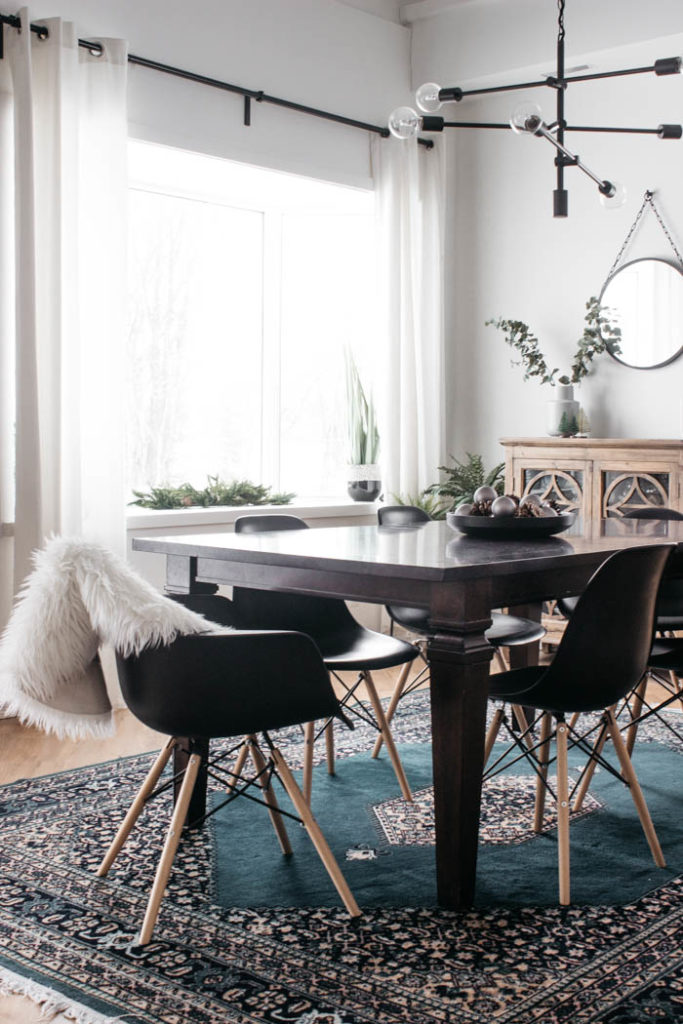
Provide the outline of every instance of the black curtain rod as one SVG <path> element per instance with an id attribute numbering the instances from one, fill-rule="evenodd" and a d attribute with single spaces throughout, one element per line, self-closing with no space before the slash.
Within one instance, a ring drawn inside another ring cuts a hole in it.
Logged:
<path id="1" fill-rule="evenodd" d="M 377 134 L 384 138 L 389 137 L 390 133 L 388 128 L 346 117 L 316 108 L 283 99 L 258 90 L 253 90 L 135 55 L 128 54 L 128 63 L 243 96 L 244 100 L 244 124 L 248 126 L 251 122 L 251 101 L 267 103 L 351 127 Z M 16 29 L 21 30 L 21 19 L 16 16 L 0 14 L 0 59 L 3 55 L 2 40 L 2 25 L 6 24 Z M 78 45 L 96 55 L 104 52 L 101 44 L 79 38 Z M 31 23 L 30 30 L 43 40 L 49 35 L 47 27 Z M 418 139 L 418 143 L 428 149 L 433 148 L 433 140 Z"/>

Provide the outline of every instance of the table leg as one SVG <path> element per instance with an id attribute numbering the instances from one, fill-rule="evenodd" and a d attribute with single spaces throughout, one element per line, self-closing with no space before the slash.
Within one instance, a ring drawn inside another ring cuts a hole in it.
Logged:
<path id="1" fill-rule="evenodd" d="M 474 898 L 484 749 L 489 668 L 493 650 L 482 634 L 463 637 L 438 635 L 430 640 L 428 646 L 431 686 L 437 888 L 439 904 L 448 909 L 465 909 L 471 906 Z"/>
<path id="2" fill-rule="evenodd" d="M 534 666 L 539 665 L 539 653 L 540 643 L 518 645 L 508 648 L 510 669 Z M 541 623 L 542 613 L 542 602 L 535 602 L 509 608 L 509 613 Z"/>

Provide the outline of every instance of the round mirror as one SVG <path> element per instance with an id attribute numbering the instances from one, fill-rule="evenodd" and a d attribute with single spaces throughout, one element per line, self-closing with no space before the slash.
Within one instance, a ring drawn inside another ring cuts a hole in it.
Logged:
<path id="1" fill-rule="evenodd" d="M 634 368 L 654 368 L 664 366 L 683 353 L 683 275 L 679 266 L 664 259 L 649 258 L 636 260 L 626 264 L 607 280 L 600 296 L 600 302 L 611 322 L 620 327 L 622 332 L 618 352 L 608 340 L 607 348 L 617 361 Z"/>

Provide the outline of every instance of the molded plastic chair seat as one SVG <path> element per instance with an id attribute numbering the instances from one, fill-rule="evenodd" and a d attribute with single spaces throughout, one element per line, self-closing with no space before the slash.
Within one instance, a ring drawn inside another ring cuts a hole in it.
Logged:
<path id="1" fill-rule="evenodd" d="M 609 734 L 618 756 L 623 778 L 628 784 L 656 865 L 664 867 L 664 859 L 639 784 L 612 708 L 632 690 L 645 671 L 650 651 L 657 594 L 664 566 L 674 544 L 625 549 L 609 557 L 592 577 L 577 603 L 550 667 L 523 668 L 491 676 L 490 697 L 541 712 L 540 717 L 518 736 L 508 727 L 514 750 L 530 761 L 538 778 L 535 829 L 541 831 L 549 759 L 549 744 L 554 735 L 557 742 L 557 790 L 560 903 L 569 904 L 569 795 L 567 753 L 569 746 L 578 745 L 584 756 L 590 749 L 585 736 L 578 735 L 572 723 L 565 722 L 565 714 L 602 711 L 600 733 L 574 791 L 580 796 L 596 762 L 619 778 L 618 772 L 601 756 L 604 743 Z M 539 744 L 529 744 L 529 737 L 539 720 L 542 726 Z M 499 773 L 505 766 L 505 756 L 498 758 L 486 777 Z"/>
<path id="2" fill-rule="evenodd" d="M 331 633 L 318 633 L 314 638 L 328 669 L 338 671 L 364 671 L 370 667 L 374 670 L 396 667 L 414 659 L 417 653 L 413 649 L 408 656 L 405 642 L 367 629 L 356 623 L 356 629 Z"/>
<path id="3" fill-rule="evenodd" d="M 120 684 L 127 706 L 144 724 L 171 737 L 155 761 L 98 870 L 98 876 L 107 875 L 147 801 L 170 787 L 157 787 L 166 764 L 183 737 L 189 737 L 188 758 L 138 941 L 142 946 L 150 941 L 209 739 L 221 737 L 240 737 L 231 751 L 211 757 L 211 774 L 223 776 L 228 795 L 224 804 L 247 792 L 267 807 L 283 854 L 292 853 L 272 781 L 277 778 L 282 784 L 350 915 L 357 916 L 360 912 L 340 870 L 282 754 L 270 739 L 269 731 L 306 722 L 315 717 L 344 716 L 319 653 L 311 639 L 299 632 L 232 632 L 183 636 L 166 646 L 144 649 L 138 656 L 117 657 Z M 198 595 L 188 595 L 182 603 L 218 610 L 228 619 L 231 602 L 219 597 L 195 599 Z M 222 760 L 237 752 L 236 766 L 231 772 L 221 767 Z M 245 780 L 243 771 L 248 757 L 253 761 L 256 776 Z"/>
<path id="4" fill-rule="evenodd" d="M 233 605 L 238 627 L 245 629 L 286 629 L 304 632 L 313 639 L 326 665 L 346 692 L 342 702 L 345 709 L 356 714 L 379 731 L 379 739 L 385 743 L 404 799 L 412 800 L 411 791 L 372 677 L 373 671 L 404 665 L 400 678 L 404 678 L 418 653 L 411 644 L 366 628 L 356 621 L 343 600 L 237 587 L 233 589 Z M 291 515 L 260 514 L 240 517 L 235 521 L 235 532 L 240 534 L 309 529 L 304 521 Z M 314 726 L 312 722 L 307 732 L 307 747 L 304 768 L 304 793 L 310 798 L 312 781 Z M 326 739 L 328 773 L 334 774 L 335 766 L 332 721 L 322 727 Z M 356 693 L 360 683 L 365 684 L 372 711 L 358 701 Z M 359 674 L 355 685 L 349 685 L 339 677 L 338 672 L 354 672 Z"/>
<path id="5" fill-rule="evenodd" d="M 490 644 L 496 646 L 510 646 L 521 645 L 542 640 L 546 632 L 543 626 L 531 620 L 508 614 L 493 612 L 491 616 L 492 620 L 491 626 L 486 630 L 485 635 Z M 425 635 L 429 635 L 428 612 L 424 609 L 391 605 L 391 612 L 395 621 L 411 631 Z"/>
<path id="6" fill-rule="evenodd" d="M 677 640 L 667 635 L 683 628 L 683 579 L 663 579 L 658 590 L 655 614 L 655 638 L 647 670 L 632 692 L 626 698 L 617 716 L 621 718 L 624 712 L 628 713 L 626 740 L 626 746 L 630 756 L 634 748 L 640 722 L 654 715 L 670 731 L 680 740 L 683 736 L 670 722 L 660 716 L 660 712 L 677 700 L 683 705 L 683 693 L 679 678 L 683 669 L 682 659 L 677 656 Z M 655 521 L 683 521 L 683 513 L 663 506 L 630 509 L 622 518 Z M 648 683 L 655 673 L 655 681 L 667 691 L 667 696 L 653 704 L 649 703 L 647 692 Z M 571 618 L 579 599 L 578 595 L 558 600 L 557 607 L 567 619 Z M 672 652 L 669 658 L 666 652 Z"/>

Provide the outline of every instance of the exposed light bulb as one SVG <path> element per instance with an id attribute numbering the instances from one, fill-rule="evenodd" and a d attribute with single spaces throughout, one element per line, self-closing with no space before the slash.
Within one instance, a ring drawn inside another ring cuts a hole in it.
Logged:
<path id="1" fill-rule="evenodd" d="M 441 88 L 437 83 L 429 82 L 420 86 L 417 90 L 415 96 L 418 108 L 424 112 L 429 113 L 434 113 L 440 109 L 442 105 L 439 94 Z"/>
<path id="2" fill-rule="evenodd" d="M 420 130 L 421 124 L 421 118 L 414 109 L 404 106 L 395 109 L 390 115 L 388 121 L 388 127 L 391 133 L 397 138 L 403 140 L 411 138 L 417 135 Z"/>
<path id="3" fill-rule="evenodd" d="M 621 183 L 616 182 L 604 181 L 603 186 L 599 186 L 600 198 L 601 205 L 606 209 L 617 209 L 621 207 L 625 204 L 627 196 L 626 189 Z"/>
<path id="4" fill-rule="evenodd" d="M 523 135 L 534 135 L 544 123 L 541 109 L 537 104 L 532 101 L 524 101 L 515 107 L 509 120 L 510 126 L 515 133 Z"/>

